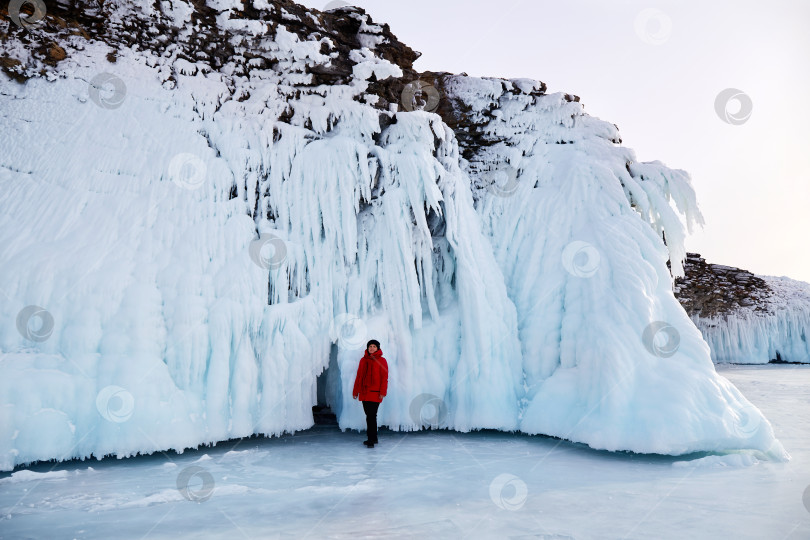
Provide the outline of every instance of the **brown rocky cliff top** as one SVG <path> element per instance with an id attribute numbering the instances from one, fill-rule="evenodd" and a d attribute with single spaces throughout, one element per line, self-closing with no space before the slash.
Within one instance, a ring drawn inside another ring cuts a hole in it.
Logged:
<path id="1" fill-rule="evenodd" d="M 697 315 L 703 318 L 730 316 L 742 308 L 747 308 L 757 312 L 768 312 L 767 301 L 774 293 L 763 279 L 746 270 L 734 267 L 708 263 L 698 253 L 688 253 L 684 267 L 685 277 L 675 279 L 674 291 L 676 296 L 690 316 Z"/>

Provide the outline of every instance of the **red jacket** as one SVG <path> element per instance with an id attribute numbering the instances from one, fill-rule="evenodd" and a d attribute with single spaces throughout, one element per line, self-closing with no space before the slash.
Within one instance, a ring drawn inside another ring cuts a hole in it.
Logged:
<path id="1" fill-rule="evenodd" d="M 388 377 L 388 367 L 386 359 L 382 355 L 382 351 L 378 350 L 372 355 L 367 351 L 361 360 L 359 365 L 353 390 L 353 398 L 359 396 L 359 401 L 371 401 L 380 403 L 387 393 Z"/>

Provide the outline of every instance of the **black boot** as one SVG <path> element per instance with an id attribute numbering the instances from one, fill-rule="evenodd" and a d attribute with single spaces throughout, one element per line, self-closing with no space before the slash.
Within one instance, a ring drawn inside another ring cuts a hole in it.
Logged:
<path id="1" fill-rule="evenodd" d="M 371 442 L 370 443 L 367 439 L 366 441 L 363 441 L 363 444 L 367 446 L 369 448 L 373 448 L 375 443 Z"/>

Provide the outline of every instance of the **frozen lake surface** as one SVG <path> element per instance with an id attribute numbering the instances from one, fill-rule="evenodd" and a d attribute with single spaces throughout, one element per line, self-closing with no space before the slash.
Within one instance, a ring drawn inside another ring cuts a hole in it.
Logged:
<path id="1" fill-rule="evenodd" d="M 117 460 L 47 463 L 0 475 L 0 538 L 104 539 L 115 538 L 431 538 L 661 539 L 714 538 L 795 540 L 810 537 L 810 365 L 731 366 L 716 368 L 762 410 L 792 458 L 788 463 L 762 462 L 741 454 L 720 457 L 703 454 L 675 457 L 604 452 L 552 438 L 490 431 L 463 433 L 442 431 L 402 432 L 380 431 L 380 444 L 371 450 L 363 447 L 364 433 L 342 432 L 335 426 L 321 426 L 281 438 L 234 441 L 180 455 L 171 453 Z"/>

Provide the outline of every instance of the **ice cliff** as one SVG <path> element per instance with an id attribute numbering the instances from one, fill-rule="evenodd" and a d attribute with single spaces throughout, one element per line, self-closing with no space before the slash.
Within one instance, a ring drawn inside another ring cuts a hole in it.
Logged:
<path id="1" fill-rule="evenodd" d="M 675 280 L 674 291 L 711 348 L 712 359 L 717 363 L 732 363 L 751 364 L 775 362 L 810 363 L 810 347 L 807 336 L 810 326 L 810 284 L 785 277 L 759 276 L 740 268 L 708 263 L 699 254 L 687 253 L 685 275 Z"/>
<path id="2" fill-rule="evenodd" d="M 379 411 L 379 423 L 396 430 L 491 428 L 557 436 L 601 449 L 670 454 L 747 451 L 789 459 L 763 414 L 713 368 L 708 343 L 673 294 L 673 276 L 683 275 L 685 233 L 702 220 L 687 173 L 656 162 L 641 163 L 621 143 L 617 126 L 587 115 L 577 96 L 548 92 L 545 83 L 414 71 L 417 53 L 398 41 L 388 28 L 354 7 L 321 13 L 286 1 L 119 1 L 103 3 L 57 2 L 27 16 L 6 11 L 0 19 L 1 114 L 0 195 L 0 471 L 35 460 L 144 453 L 185 448 L 256 433 L 272 435 L 311 427 L 317 377 L 327 369 L 327 398 L 343 428 L 364 428 L 362 409 L 349 393 L 366 338 L 378 338 L 391 369 L 389 393 Z"/>

